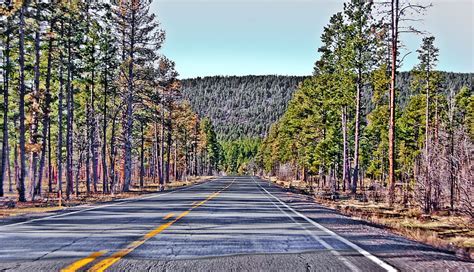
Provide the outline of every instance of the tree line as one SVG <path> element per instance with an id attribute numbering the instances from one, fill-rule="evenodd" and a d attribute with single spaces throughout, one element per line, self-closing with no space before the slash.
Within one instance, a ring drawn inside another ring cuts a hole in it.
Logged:
<path id="1" fill-rule="evenodd" d="M 190 100 L 191 107 L 201 116 L 208 116 L 214 122 L 216 135 L 219 143 L 219 160 L 218 167 L 220 171 L 230 174 L 251 174 L 256 172 L 259 167 L 256 156 L 261 146 L 263 135 L 267 135 L 271 125 L 283 115 L 292 96 L 301 82 L 311 77 L 275 76 L 269 75 L 267 76 L 240 76 L 224 77 L 220 76 L 188 79 L 183 80 L 183 96 Z M 402 108 L 406 106 L 410 100 L 412 84 L 415 75 L 411 72 L 400 72 L 397 76 L 397 83 L 398 89 L 397 104 Z M 463 86 L 469 86 L 473 75 L 466 73 L 438 72 L 443 79 L 441 90 L 458 90 Z M 371 101 L 372 92 L 369 86 L 362 86 L 361 103 L 364 116 L 373 110 L 374 105 Z"/>
<path id="2" fill-rule="evenodd" d="M 442 73 L 436 70 L 439 54 L 435 38 L 404 23 L 419 20 L 415 15 L 422 13 L 428 6 L 415 5 L 410 1 L 395 0 L 377 4 L 370 1 L 351 0 L 345 3 L 343 10 L 332 16 L 321 37 L 320 59 L 316 61 L 313 76 L 303 81 L 293 96 L 283 116 L 272 126 L 257 155 L 259 164 L 267 173 L 293 179 L 306 180 L 313 187 L 338 195 L 340 191 L 347 191 L 358 198 L 371 195 L 377 200 L 384 200 L 390 205 L 418 205 L 427 213 L 447 208 L 474 216 L 472 202 L 474 175 L 472 164 L 474 129 L 474 99 L 472 89 L 472 74 L 462 74 L 454 80 L 452 73 Z M 419 63 L 408 73 L 398 72 L 403 60 L 401 33 L 415 32 L 424 36 L 417 52 Z M 402 77 L 409 78 L 407 88 L 403 92 L 401 81 Z"/>
<path id="3" fill-rule="evenodd" d="M 261 75 L 263 76 L 220 76 L 186 79 L 182 80 L 182 89 L 183 97 L 189 100 L 192 108 L 202 117 L 208 117 L 213 121 L 218 139 L 222 142 L 238 141 L 250 138 L 259 139 L 268 134 L 271 124 L 277 121 L 282 116 L 299 84 L 311 76 L 304 76 L 299 77 L 289 76 Z M 403 71 L 398 73 L 396 81 L 398 93 L 397 102 L 402 108 L 409 102 L 411 91 L 411 84 L 414 75 L 410 72 Z M 439 71 L 444 80 L 442 90 L 459 89 L 463 86 L 469 86 L 473 74 L 465 73 L 445 72 Z M 363 90 L 361 94 L 361 102 L 364 106 L 364 111 L 370 111 L 373 106 L 371 102 L 371 90 L 366 86 L 362 86 Z"/>
<path id="4" fill-rule="evenodd" d="M 110 193 L 128 191 L 135 187 L 143 188 L 148 183 L 158 183 L 161 189 L 166 183 L 193 175 L 208 175 L 216 171 L 213 155 L 217 141 L 212 123 L 207 119 L 201 119 L 182 96 L 181 85 L 174 63 L 159 52 L 166 37 L 156 16 L 150 12 L 151 0 L 98 1 L 56 1 L 26 0 L 21 1 L 7 1 L 0 6 L 1 22 L 1 70 L 3 101 L 2 106 L 2 132 L 0 183 L 0 197 L 7 191 L 17 190 L 19 201 L 32 200 L 50 193 L 64 195 L 69 199 L 73 194 Z"/>
<path id="5" fill-rule="evenodd" d="M 221 164 L 221 168 L 225 173 L 236 174 L 255 174 L 257 165 L 255 159 L 261 144 L 261 138 L 247 138 L 249 137 L 235 140 L 220 141 L 222 147 Z"/>

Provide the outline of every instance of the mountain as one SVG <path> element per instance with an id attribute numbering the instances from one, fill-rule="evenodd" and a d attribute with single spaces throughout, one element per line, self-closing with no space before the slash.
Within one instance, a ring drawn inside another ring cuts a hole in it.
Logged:
<path id="1" fill-rule="evenodd" d="M 271 124 L 278 120 L 282 116 L 293 93 L 301 82 L 309 76 L 285 76 L 268 75 L 264 76 L 215 76 L 182 80 L 183 92 L 184 97 L 189 100 L 194 110 L 201 116 L 207 116 L 211 118 L 215 127 L 219 140 L 232 140 L 241 138 L 260 137 L 265 136 Z M 445 80 L 439 91 L 449 92 L 451 90 L 457 91 L 463 86 L 472 86 L 473 73 L 462 73 L 442 72 Z M 410 96 L 410 88 L 411 76 L 409 72 L 401 72 L 398 77 L 398 103 L 403 107 Z M 366 110 L 370 110 L 370 101 L 371 93 L 368 88 L 362 97 Z"/>
<path id="2" fill-rule="evenodd" d="M 277 120 L 284 113 L 287 104 L 292 94 L 296 89 L 299 83 L 303 81 L 306 77 L 296 76 L 281 76 L 270 75 L 266 76 L 217 76 L 191 79 L 187 79 L 182 81 L 184 97 L 189 100 L 194 110 L 201 116 L 209 116 L 212 120 L 219 138 L 223 140 L 235 139 L 247 137 L 263 137 L 268 130 L 270 125 Z"/>

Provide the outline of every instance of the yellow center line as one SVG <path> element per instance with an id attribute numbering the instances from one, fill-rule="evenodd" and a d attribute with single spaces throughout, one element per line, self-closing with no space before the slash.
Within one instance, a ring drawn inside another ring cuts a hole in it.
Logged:
<path id="1" fill-rule="evenodd" d="M 195 205 L 186 211 L 183 212 L 179 215 L 173 220 L 161 225 L 155 229 L 151 231 L 146 234 L 140 239 L 133 242 L 128 245 L 123 249 L 113 254 L 109 257 L 103 260 L 90 268 L 88 271 L 93 272 L 103 272 L 112 265 L 131 252 L 151 238 L 155 236 L 163 231 L 172 225 L 179 220 L 187 215 L 194 209 L 202 205 L 218 195 L 223 191 L 230 187 L 233 182 L 221 190 L 214 193 L 209 196 L 204 200 Z"/>
<path id="2" fill-rule="evenodd" d="M 165 217 L 162 218 L 166 220 L 174 216 L 176 214 L 172 213 L 167 214 Z"/>
<path id="3" fill-rule="evenodd" d="M 95 252 L 84 258 L 75 262 L 69 266 L 59 271 L 64 272 L 71 272 L 76 271 L 82 267 L 93 261 L 97 258 L 105 254 L 107 251 L 104 250 L 102 251 Z"/>

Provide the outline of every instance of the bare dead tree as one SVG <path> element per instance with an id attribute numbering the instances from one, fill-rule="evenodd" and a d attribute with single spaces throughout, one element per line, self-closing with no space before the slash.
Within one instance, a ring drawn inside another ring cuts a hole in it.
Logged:
<path id="1" fill-rule="evenodd" d="M 427 5 L 417 4 L 407 0 L 392 0 L 379 3 L 380 9 L 378 13 L 384 17 L 389 17 L 390 27 L 390 42 L 391 56 L 390 60 L 391 76 L 389 96 L 389 183 L 389 205 L 393 206 L 395 199 L 395 185 L 396 181 L 395 176 L 396 161 L 395 157 L 396 129 L 395 125 L 396 121 L 396 85 L 397 71 L 404 59 L 410 52 L 401 57 L 400 56 L 401 43 L 400 42 L 400 35 L 404 33 L 424 33 L 421 31 L 416 29 L 413 25 L 413 23 L 421 20 L 419 17 L 425 10 L 431 6 L 431 4 Z"/>

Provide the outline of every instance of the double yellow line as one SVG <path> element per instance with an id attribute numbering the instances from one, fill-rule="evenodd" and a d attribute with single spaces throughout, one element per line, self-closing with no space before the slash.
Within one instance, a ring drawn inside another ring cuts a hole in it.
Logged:
<path id="1" fill-rule="evenodd" d="M 144 243 L 151 238 L 162 232 L 182 218 L 189 214 L 192 210 L 204 204 L 208 201 L 217 196 L 223 191 L 227 189 L 232 185 L 233 181 L 231 183 L 222 189 L 210 195 L 205 199 L 197 203 L 193 203 L 192 207 L 178 215 L 175 219 L 163 224 L 147 233 L 142 237 L 137 240 L 132 242 L 122 249 L 118 251 L 91 267 L 88 271 L 93 272 L 100 272 L 104 271 L 112 265 Z M 69 272 L 76 271 L 79 269 L 92 262 L 96 259 L 108 252 L 106 251 L 99 251 L 93 253 L 85 258 L 82 259 L 75 262 L 69 266 L 61 270 L 63 272 Z M 164 217 L 165 220 L 171 218 L 175 215 L 172 212 Z"/>

